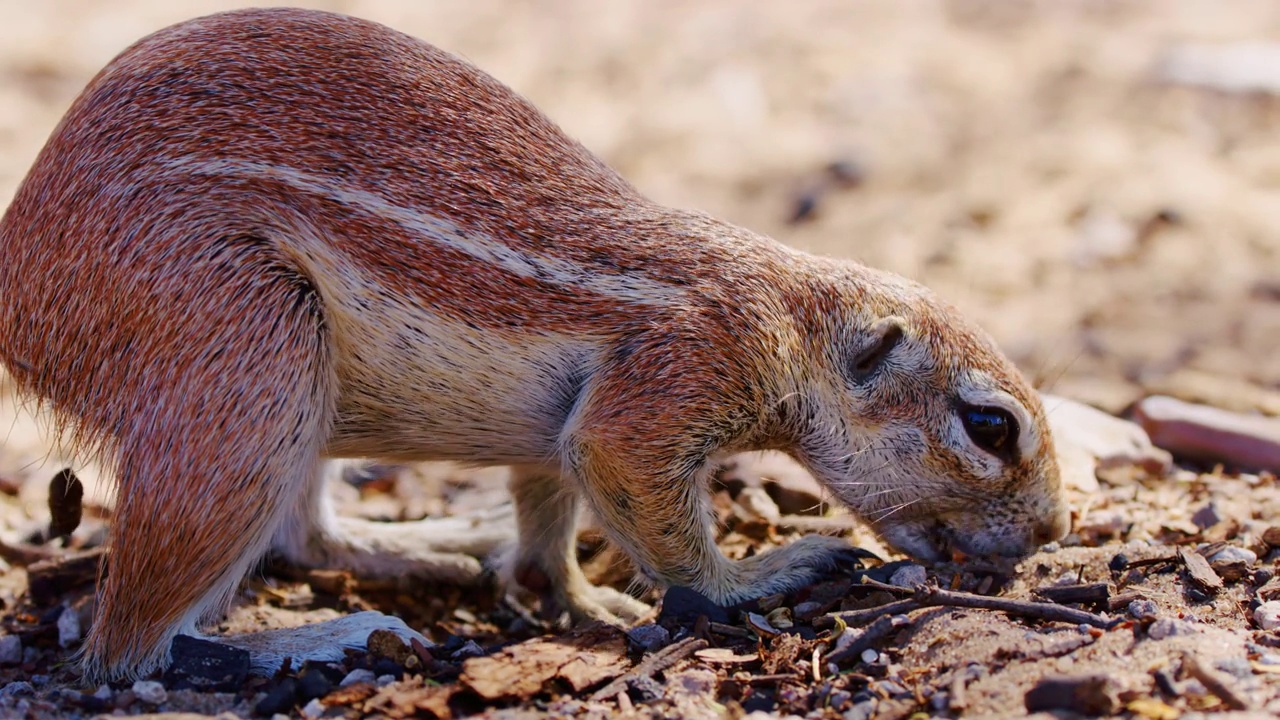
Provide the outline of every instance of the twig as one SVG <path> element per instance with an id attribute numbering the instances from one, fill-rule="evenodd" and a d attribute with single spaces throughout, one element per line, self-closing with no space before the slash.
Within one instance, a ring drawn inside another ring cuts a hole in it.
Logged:
<path id="1" fill-rule="evenodd" d="M 778 673 L 780 674 L 759 675 L 755 675 L 745 678 L 746 683 L 750 685 L 765 684 L 773 684 L 785 682 L 792 682 L 803 683 L 804 679 L 792 673 Z"/>
<path id="2" fill-rule="evenodd" d="M 913 592 L 912 588 L 894 585 L 876 580 L 865 575 L 860 577 L 853 587 L 862 588 L 869 588 L 879 590 L 892 595 L 901 596 L 910 596 Z"/>
<path id="3" fill-rule="evenodd" d="M 1021 617 L 1074 624 L 1084 624 L 1105 629 L 1109 629 L 1121 623 L 1122 619 L 1110 619 L 1094 613 L 1051 603 L 1025 601 L 1008 598 L 985 596 L 922 585 L 916 588 L 913 600 L 922 607 L 939 606 L 994 610 Z"/>
<path id="4" fill-rule="evenodd" d="M 901 626 L 894 623 L 894 615 L 885 615 L 866 627 L 859 636 L 846 647 L 837 651 L 827 657 L 827 662 L 839 664 L 843 661 L 850 658 L 860 658 L 863 652 Z"/>
<path id="5" fill-rule="evenodd" d="M 1182 660 L 1182 666 L 1185 672 L 1201 682 L 1206 688 L 1232 709 L 1242 711 L 1252 709 L 1251 703 L 1226 684 L 1219 674 L 1208 669 L 1191 653 L 1183 653 Z"/>
<path id="6" fill-rule="evenodd" d="M 708 625 L 709 632 L 719 635 L 731 637 L 748 638 L 753 635 L 749 630 L 735 626 L 712 621 Z"/>
<path id="7" fill-rule="evenodd" d="M 1032 592 L 1050 602 L 1069 605 L 1076 604 L 1098 605 L 1107 603 L 1111 595 L 1111 588 L 1109 583 L 1103 582 L 1062 586 L 1050 586 L 1038 588 Z"/>
<path id="8" fill-rule="evenodd" d="M 850 626 L 858 626 L 887 615 L 889 616 L 902 614 L 925 607 L 914 598 L 904 599 L 866 609 L 828 614 L 815 619 L 814 626 L 821 630 L 835 625 L 837 618 Z"/>
<path id="9" fill-rule="evenodd" d="M 648 655 L 630 671 L 619 677 L 591 696 L 591 701 L 600 701 L 610 699 L 625 691 L 630 682 L 641 678 L 650 677 L 655 673 L 662 671 L 688 656 L 709 646 L 704 639 L 690 637 L 675 643 L 655 653 Z"/>

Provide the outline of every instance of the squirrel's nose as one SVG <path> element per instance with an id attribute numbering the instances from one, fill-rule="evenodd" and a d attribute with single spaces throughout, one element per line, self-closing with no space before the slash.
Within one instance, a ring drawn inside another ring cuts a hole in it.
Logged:
<path id="1" fill-rule="evenodd" d="M 1038 545 L 1043 545 L 1063 538 L 1068 532 L 1070 528 L 1070 514 L 1065 508 L 1042 521 L 1035 529 L 1033 534 L 1034 542 Z"/>

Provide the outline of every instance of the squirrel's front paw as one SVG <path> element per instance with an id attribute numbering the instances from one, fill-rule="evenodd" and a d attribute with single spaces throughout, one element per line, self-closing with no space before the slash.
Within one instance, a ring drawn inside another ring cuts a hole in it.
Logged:
<path id="1" fill-rule="evenodd" d="M 878 559 L 873 553 L 851 545 L 846 539 L 819 535 L 806 535 L 787 545 L 738 562 L 732 577 L 733 586 L 714 589 L 708 595 L 729 604 L 792 590 L 817 581 L 835 572 L 859 569 L 864 559 Z"/>

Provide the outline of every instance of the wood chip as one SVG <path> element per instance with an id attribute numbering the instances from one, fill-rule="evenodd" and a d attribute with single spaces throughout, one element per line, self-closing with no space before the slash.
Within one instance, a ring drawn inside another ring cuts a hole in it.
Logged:
<path id="1" fill-rule="evenodd" d="M 1187 572 L 1189 579 L 1202 590 L 1214 594 L 1223 588 L 1223 580 L 1213 569 L 1209 563 L 1203 556 L 1191 549 L 1185 548 L 1179 548 L 1178 553 Z"/>
<path id="2" fill-rule="evenodd" d="M 1048 586 L 1035 589 L 1035 594 L 1049 601 L 1060 604 L 1078 604 L 1101 605 L 1107 604 L 1111 594 L 1111 588 L 1108 582 L 1059 586 Z"/>
<path id="3" fill-rule="evenodd" d="M 1066 710 L 1085 715 L 1109 715 L 1114 713 L 1120 706 L 1111 678 L 1105 673 L 1073 677 L 1043 678 L 1025 694 L 1025 707 L 1030 712 Z"/>
<path id="4" fill-rule="evenodd" d="M 613 678 L 624 672 L 628 668 L 626 635 L 616 628 L 594 625 L 566 636 L 537 638 L 511 646 L 489 656 L 472 658 L 464 662 L 460 681 L 486 700 L 513 699 L 527 699 L 542 693 L 549 682 L 559 680 L 578 692 Z"/>
<path id="5" fill-rule="evenodd" d="M 1212 693 L 1220 699 L 1225 705 L 1234 710 L 1251 710 L 1251 703 L 1232 688 L 1221 674 L 1206 667 L 1192 653 L 1183 653 L 1182 664 L 1184 672 L 1198 680 Z"/>

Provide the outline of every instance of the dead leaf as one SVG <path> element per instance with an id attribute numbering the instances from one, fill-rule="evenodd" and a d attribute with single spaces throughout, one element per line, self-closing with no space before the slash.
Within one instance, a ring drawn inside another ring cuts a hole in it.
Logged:
<path id="1" fill-rule="evenodd" d="M 449 720 L 452 716 L 448 705 L 448 701 L 457 688 L 454 684 L 446 686 L 425 680 L 420 677 L 414 677 L 380 688 L 376 694 L 365 703 L 361 711 L 365 716 L 383 716 L 391 718 L 404 718 L 418 716 L 420 710 L 427 711 L 441 720 Z"/>
<path id="2" fill-rule="evenodd" d="M 524 699 L 541 693 L 548 682 L 559 679 L 578 692 L 615 677 L 626 670 L 629 664 L 626 654 L 626 637 L 622 631 L 608 626 L 594 625 L 564 636 L 537 638 L 511 646 L 489 656 L 473 658 L 464 663 L 460 681 L 487 700 L 508 699 Z"/>

